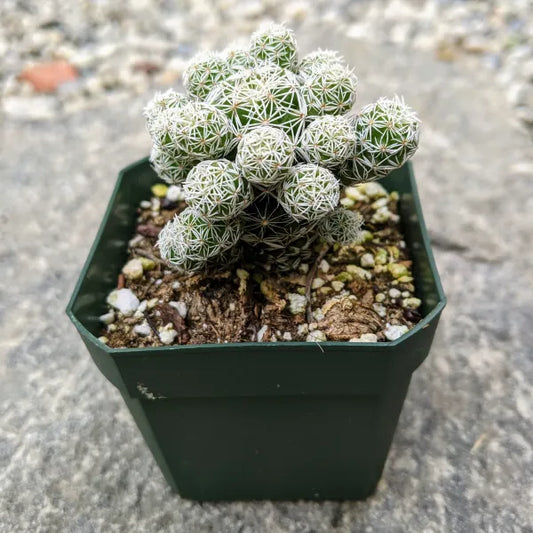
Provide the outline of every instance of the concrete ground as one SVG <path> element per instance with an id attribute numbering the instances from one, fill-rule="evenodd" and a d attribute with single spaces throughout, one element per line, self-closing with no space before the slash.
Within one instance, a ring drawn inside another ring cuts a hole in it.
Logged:
<path id="1" fill-rule="evenodd" d="M 306 28 L 304 42 L 339 49 L 357 70 L 360 80 L 359 104 L 383 94 L 402 93 L 424 120 L 420 151 L 413 159 L 426 218 L 448 301 L 429 359 L 415 372 L 378 492 L 365 502 L 283 503 L 195 503 L 171 493 L 116 390 L 97 371 L 64 310 L 103 213 L 119 168 L 147 154 L 150 146 L 140 113 L 148 94 L 103 99 L 98 105 L 36 121 L 7 114 L 1 126 L 0 354 L 0 532 L 108 532 L 112 531 L 233 532 L 528 532 L 532 532 L 533 472 L 533 361 L 533 255 L 531 251 L 531 229 L 533 222 L 533 154 L 531 138 L 490 72 L 471 59 L 444 63 L 427 51 L 384 43 L 370 46 L 363 41 L 337 35 L 325 22 Z"/>

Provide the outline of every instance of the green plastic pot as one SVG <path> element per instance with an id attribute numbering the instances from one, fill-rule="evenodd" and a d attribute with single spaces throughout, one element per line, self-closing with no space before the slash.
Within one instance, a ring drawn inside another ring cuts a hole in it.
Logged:
<path id="1" fill-rule="evenodd" d="M 127 244 L 133 233 L 138 203 L 150 197 L 150 187 L 158 181 L 146 158 L 121 171 L 102 223 L 66 310 L 102 374 L 118 388 L 170 486 L 184 497 L 198 500 L 299 499 L 362 499 L 373 493 L 380 478 L 413 372 L 427 356 L 445 300 L 426 231 L 411 165 L 406 165 L 381 182 L 389 190 L 398 191 L 406 241 L 413 257 L 417 296 L 422 299 L 422 322 L 398 340 L 384 343 L 306 342 L 218 344 L 129 349 L 112 349 L 97 340 L 101 327 L 98 317 L 106 311 L 105 298 L 116 285 L 117 276 L 127 257 Z"/>

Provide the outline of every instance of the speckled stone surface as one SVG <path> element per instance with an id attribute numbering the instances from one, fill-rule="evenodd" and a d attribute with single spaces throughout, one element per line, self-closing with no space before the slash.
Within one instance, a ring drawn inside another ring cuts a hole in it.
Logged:
<path id="1" fill-rule="evenodd" d="M 124 101 L 38 122 L 10 119 L 3 121 L 0 166 L 2 184 L 0 226 L 0 531 L 92 532 L 109 531 L 234 532 L 524 532 L 533 531 L 533 446 L 532 437 L 533 255 L 530 247 L 533 218 L 533 161 L 531 140 L 515 118 L 489 73 L 468 62 L 442 64 L 422 51 L 405 52 L 391 45 L 368 47 L 359 41 L 337 38 L 331 28 L 307 28 L 309 48 L 317 43 L 340 49 L 357 69 L 360 80 L 359 105 L 381 94 L 402 93 L 424 120 L 421 148 L 414 161 L 427 222 L 448 300 L 430 357 L 414 375 L 378 492 L 365 502 L 283 503 L 268 502 L 211 504 L 186 501 L 171 493 L 116 390 L 100 375 L 63 311 L 95 234 L 119 169 L 148 152 L 149 144 L 140 113 L 145 98 L 131 97 Z"/>

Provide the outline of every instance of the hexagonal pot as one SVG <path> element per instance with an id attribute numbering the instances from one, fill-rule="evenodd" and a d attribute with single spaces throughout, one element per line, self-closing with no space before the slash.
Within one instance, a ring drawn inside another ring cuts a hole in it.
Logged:
<path id="1" fill-rule="evenodd" d="M 373 493 L 380 478 L 412 374 L 427 356 L 445 300 L 426 231 L 411 165 L 407 164 L 381 182 L 389 190 L 398 190 L 405 238 L 413 260 L 417 296 L 422 299 L 422 321 L 395 342 L 367 343 L 326 342 L 250 343 L 175 346 L 131 349 L 111 349 L 97 340 L 101 326 L 98 317 L 106 311 L 105 297 L 116 285 L 117 276 L 126 259 L 128 242 L 134 231 L 138 202 L 151 196 L 150 187 L 158 181 L 146 158 L 121 171 L 107 210 L 66 311 L 100 370 L 119 390 L 170 486 L 184 497 L 200 500 L 272 499 L 362 499 Z"/>

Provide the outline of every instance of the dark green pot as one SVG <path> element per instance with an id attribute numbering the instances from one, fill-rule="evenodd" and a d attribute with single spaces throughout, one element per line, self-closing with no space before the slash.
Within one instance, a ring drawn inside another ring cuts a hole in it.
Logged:
<path id="1" fill-rule="evenodd" d="M 387 189 L 400 191 L 400 205 L 406 239 L 412 255 L 423 319 L 415 328 L 396 341 L 383 343 L 261 343 L 177 346 L 135 349 L 111 349 L 97 340 L 101 327 L 98 317 L 106 311 L 105 298 L 116 285 L 117 276 L 127 257 L 127 244 L 135 228 L 136 208 L 141 200 L 149 198 L 151 186 L 158 180 L 145 158 L 121 171 L 102 223 L 66 311 L 101 371 L 120 391 L 155 458 L 172 488 L 184 497 L 201 500 L 288 499 L 362 499 L 373 493 L 379 481 L 413 371 L 427 357 L 445 300 L 424 224 L 411 165 L 406 165 L 381 182 Z"/>

